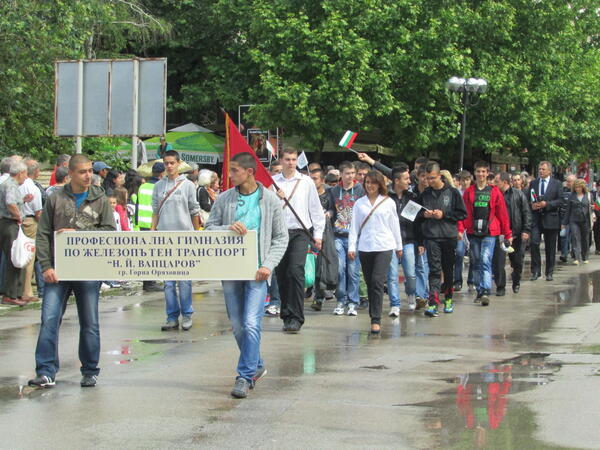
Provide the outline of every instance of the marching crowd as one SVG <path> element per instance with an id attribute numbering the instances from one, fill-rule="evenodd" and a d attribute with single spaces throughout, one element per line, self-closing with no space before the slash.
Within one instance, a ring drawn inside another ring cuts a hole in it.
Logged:
<path id="1" fill-rule="evenodd" d="M 542 276 L 541 240 L 545 245 L 545 280 L 552 281 L 557 249 L 564 263 L 587 264 L 593 235 L 597 255 L 600 248 L 600 200 L 596 191 L 588 192 L 588 182 L 569 174 L 562 183 L 554 176 L 551 162 L 541 161 L 536 179 L 522 173 L 491 173 L 488 162 L 475 162 L 473 175 L 465 169 L 453 175 L 436 162 L 420 156 L 412 168 L 402 162 L 390 168 L 360 152 L 356 162 L 343 162 L 336 167 L 310 163 L 306 171 L 298 170 L 298 151 L 287 147 L 269 167 L 273 185 L 265 186 L 256 180 L 257 162 L 253 155 L 243 153 L 233 156 L 228 174 L 234 188 L 219 193 L 219 175 L 193 165 L 191 172 L 180 174 L 180 155 L 163 143 L 162 160 L 153 163 L 151 176 L 143 178 L 134 169 L 122 174 L 101 161 L 92 162 L 84 155 L 59 155 L 47 189 L 37 182 L 41 168 L 36 161 L 15 156 L 4 158 L 0 164 L 0 199 L 1 283 L 2 303 L 22 306 L 42 298 L 42 323 L 36 351 L 36 377 L 29 384 L 44 387 L 53 386 L 58 366 L 58 331 L 68 296 L 75 294 L 81 326 L 80 356 L 83 386 L 95 386 L 99 368 L 98 281 L 76 282 L 58 280 L 53 269 L 53 232 L 82 230 L 155 231 L 232 230 L 241 234 L 256 229 L 259 245 L 258 269 L 254 281 L 223 281 L 225 304 L 240 351 L 237 376 L 232 395 L 241 399 L 267 371 L 260 356 L 261 319 L 264 314 L 281 317 L 285 333 L 298 333 L 305 322 L 304 299 L 312 297 L 311 309 L 321 312 L 326 301 L 335 299 L 332 314 L 354 316 L 368 307 L 371 334 L 381 333 L 384 293 L 389 297 L 389 317 L 399 317 L 401 305 L 401 267 L 407 309 L 431 317 L 454 312 L 454 294 L 462 290 L 464 280 L 476 303 L 488 307 L 493 293 L 501 298 L 506 292 L 506 256 L 510 262 L 513 293 L 520 291 L 525 251 L 531 252 L 531 282 Z M 166 331 L 192 327 L 192 281 L 144 281 L 143 290 L 164 290 L 167 319 L 161 330 Z M 36 240 L 37 256 L 23 269 L 13 266 L 10 249 L 20 230 Z M 35 276 L 38 297 L 33 296 L 32 281 Z M 106 287 L 118 285 L 118 281 L 103 281 Z M 468 256 L 468 270 L 462 269 Z"/>

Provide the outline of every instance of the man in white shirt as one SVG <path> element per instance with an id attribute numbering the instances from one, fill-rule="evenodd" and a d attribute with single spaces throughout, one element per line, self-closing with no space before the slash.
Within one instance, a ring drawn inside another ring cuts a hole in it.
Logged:
<path id="1" fill-rule="evenodd" d="M 281 300 L 281 309 L 280 316 L 284 323 L 283 331 L 290 333 L 298 333 L 304 322 L 304 313 L 303 308 L 304 300 L 305 264 L 310 238 L 306 231 L 312 229 L 313 244 L 317 250 L 321 249 L 323 232 L 325 224 L 325 217 L 315 185 L 309 176 L 303 175 L 296 170 L 298 155 L 297 150 L 290 148 L 284 148 L 281 159 L 283 169 L 281 173 L 273 177 L 279 189 L 277 192 L 282 201 L 285 222 L 289 233 L 289 242 L 285 253 L 276 270 Z M 298 217 L 293 213 L 283 199 L 286 199 L 294 210 Z"/>
<path id="2" fill-rule="evenodd" d="M 27 172 L 28 176 L 22 185 L 20 185 L 19 190 L 23 196 L 31 195 L 33 199 L 29 202 L 25 202 L 23 206 L 23 220 L 22 227 L 24 234 L 28 237 L 35 239 L 37 232 L 38 224 L 42 211 L 42 197 L 41 192 L 34 182 L 34 178 L 39 174 L 40 166 L 35 160 L 30 159 L 25 161 L 27 166 Z M 38 298 L 33 296 L 32 282 L 33 270 L 35 259 L 34 257 L 25 268 L 25 276 L 22 299 L 27 302 L 38 301 Z"/>

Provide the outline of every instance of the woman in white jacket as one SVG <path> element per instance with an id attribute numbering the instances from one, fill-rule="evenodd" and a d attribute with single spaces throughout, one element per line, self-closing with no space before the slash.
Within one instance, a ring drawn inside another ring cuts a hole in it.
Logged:
<path id="1" fill-rule="evenodd" d="M 354 259 L 358 250 L 361 264 L 368 290 L 369 312 L 371 319 L 371 332 L 375 334 L 380 333 L 380 328 L 385 280 L 392 256 L 392 252 L 396 251 L 398 258 L 402 258 L 402 240 L 400 230 L 400 226 L 395 203 L 387 195 L 387 188 L 383 175 L 377 171 L 370 171 L 366 176 L 364 184 L 366 195 L 357 200 L 353 208 L 352 222 L 350 227 L 348 253 L 349 258 Z"/>

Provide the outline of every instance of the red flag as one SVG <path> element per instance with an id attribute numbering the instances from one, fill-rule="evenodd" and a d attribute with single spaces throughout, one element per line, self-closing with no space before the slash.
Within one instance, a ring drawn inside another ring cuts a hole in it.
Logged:
<path id="1" fill-rule="evenodd" d="M 225 113 L 225 121 L 226 135 L 224 153 L 224 160 L 222 176 L 222 183 L 223 191 L 232 187 L 229 178 L 229 166 L 231 158 L 238 153 L 250 153 L 254 158 L 257 164 L 257 169 L 255 174 L 255 178 L 266 187 L 270 187 L 273 183 L 272 177 L 267 170 L 259 160 L 255 153 L 241 134 L 236 126 L 227 113 Z"/>

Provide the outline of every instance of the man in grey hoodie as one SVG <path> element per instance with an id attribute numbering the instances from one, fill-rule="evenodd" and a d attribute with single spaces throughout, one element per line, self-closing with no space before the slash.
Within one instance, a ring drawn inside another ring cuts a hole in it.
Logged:
<path id="1" fill-rule="evenodd" d="M 282 206 L 277 196 L 255 180 L 257 162 L 250 153 L 239 153 L 232 158 L 229 173 L 234 188 L 228 190 L 219 196 L 213 206 L 206 226 L 206 230 L 231 230 L 243 235 L 249 230 L 256 230 L 258 237 L 258 269 L 254 280 L 222 281 L 226 306 L 240 353 L 237 369 L 238 373 L 231 395 L 237 398 L 245 398 L 257 380 L 266 374 L 266 369 L 260 355 L 261 323 L 267 287 L 267 282 L 286 251 L 288 243 L 288 232 L 284 219 Z"/>
<path id="2" fill-rule="evenodd" d="M 166 175 L 154 185 L 152 197 L 152 207 L 153 211 L 151 231 L 189 231 L 198 230 L 200 226 L 199 216 L 200 206 L 196 199 L 196 187 L 184 174 L 179 175 L 180 157 L 176 150 L 169 150 L 164 153 L 163 162 L 165 166 Z M 187 280 L 179 281 L 166 281 L 164 290 L 166 305 L 167 322 L 161 327 L 162 331 L 175 330 L 179 328 L 179 316 L 182 315 L 182 329 L 186 331 L 192 327 L 191 315 L 193 314 L 191 281 Z M 179 297 L 177 293 L 177 286 L 179 290 Z"/>

